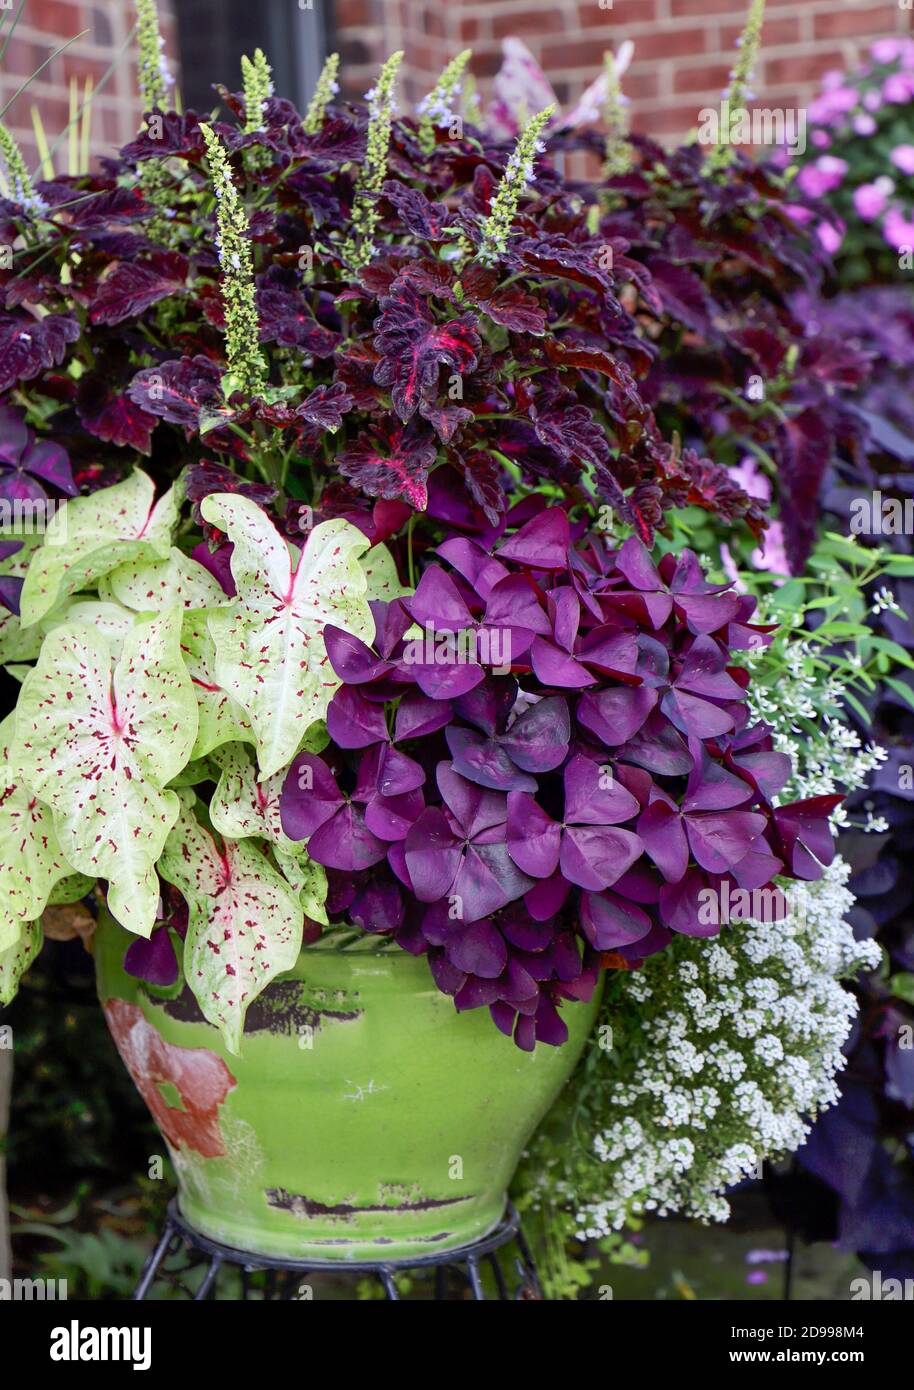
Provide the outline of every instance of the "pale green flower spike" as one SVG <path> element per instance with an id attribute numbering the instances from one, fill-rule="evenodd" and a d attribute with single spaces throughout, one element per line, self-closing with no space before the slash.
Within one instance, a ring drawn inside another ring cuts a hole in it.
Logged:
<path id="1" fill-rule="evenodd" d="M 252 60 L 245 55 L 241 56 L 241 65 L 245 111 L 245 132 L 250 134 L 262 129 L 264 108 L 267 100 L 273 96 L 272 69 L 263 51 L 257 47 Z"/>
<path id="2" fill-rule="evenodd" d="M 555 105 L 551 104 L 529 121 L 519 137 L 491 203 L 490 213 L 483 227 L 483 237 L 478 256 L 484 263 L 493 261 L 506 249 L 508 237 L 521 197 L 527 186 L 534 178 L 534 158 L 537 153 L 543 153 L 546 147 L 540 136 L 555 110 Z"/>
<path id="3" fill-rule="evenodd" d="M 266 364 L 258 349 L 259 331 L 252 257 L 248 221 L 234 182 L 226 152 L 219 138 L 208 124 L 201 123 L 200 128 L 206 144 L 211 180 L 216 199 L 217 227 L 216 243 L 222 274 L 222 293 L 225 315 L 226 352 L 229 372 L 223 379 L 223 390 L 227 398 L 234 390 L 254 395 L 264 388 L 266 376 Z"/>
<path id="4" fill-rule="evenodd" d="M 34 212 L 43 211 L 43 205 L 35 189 L 24 159 L 15 139 L 0 120 L 0 155 L 3 161 L 10 198 L 28 210 Z"/>
<path id="5" fill-rule="evenodd" d="M 450 62 L 442 72 L 431 92 L 422 99 L 417 109 L 419 115 L 418 142 L 424 153 L 429 154 L 434 151 L 436 144 L 436 129 L 448 129 L 456 117 L 453 109 L 454 99 L 460 96 L 463 90 L 462 79 L 464 71 L 472 55 L 472 50 L 466 49 Z"/>
<path id="6" fill-rule="evenodd" d="M 765 0 L 751 0 L 747 21 L 740 37 L 737 41 L 738 55 L 730 76 L 730 83 L 723 99 L 718 143 L 709 157 L 709 162 L 715 168 L 724 168 L 732 162 L 734 156 L 731 135 L 746 109 L 747 103 L 755 97 L 751 89 L 751 82 L 759 51 L 765 8 Z"/>
<path id="7" fill-rule="evenodd" d="M 603 170 L 605 176 L 609 178 L 627 173 L 632 165 L 632 150 L 627 141 L 627 119 L 613 52 L 609 51 L 603 56 L 607 85 L 607 94 L 604 110 L 604 120 L 606 128 L 605 155 Z"/>
<path id="8" fill-rule="evenodd" d="M 463 86 L 462 109 L 466 122 L 478 127 L 483 124 L 483 115 L 475 80 L 472 74 L 467 73 Z"/>
<path id="9" fill-rule="evenodd" d="M 156 0 L 136 0 L 137 36 L 139 55 L 139 84 L 145 111 L 157 108 L 165 110 L 168 90 L 173 80 L 167 68 L 163 53 L 164 41 L 160 33 Z"/>
<path id="10" fill-rule="evenodd" d="M 395 108 L 394 87 L 398 71 L 404 55 L 401 50 L 391 56 L 382 67 L 376 85 L 366 94 L 369 110 L 366 157 L 358 179 L 352 213 L 353 235 L 344 244 L 344 252 L 352 269 L 359 270 L 370 262 L 374 253 L 373 237 L 380 215 L 374 195 L 379 192 L 386 178 L 389 146 Z"/>
<path id="11" fill-rule="evenodd" d="M 339 65 L 339 55 L 335 53 L 329 55 L 324 65 L 303 122 L 303 128 L 306 134 L 316 134 L 321 130 L 325 117 L 326 108 L 331 100 L 339 91 L 337 76 Z"/>

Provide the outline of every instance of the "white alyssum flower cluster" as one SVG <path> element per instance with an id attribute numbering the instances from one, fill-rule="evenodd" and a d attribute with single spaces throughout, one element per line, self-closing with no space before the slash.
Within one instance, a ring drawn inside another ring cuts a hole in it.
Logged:
<path id="1" fill-rule="evenodd" d="M 608 1069 L 600 1088 L 600 1128 L 592 1140 L 599 1167 L 589 1188 L 600 1196 L 582 1203 L 579 1185 L 564 1195 L 577 1198 L 579 1236 L 596 1238 L 622 1228 L 631 1216 L 678 1213 L 707 1221 L 725 1221 L 730 1213 L 724 1190 L 756 1171 L 761 1160 L 794 1151 L 808 1135 L 811 1118 L 838 1099 L 835 1077 L 845 1064 L 842 1049 L 858 1005 L 840 979 L 877 965 L 881 954 L 874 942 L 857 942 L 844 918 L 854 900 L 846 887 L 849 867 L 838 857 L 817 882 L 792 887 L 790 915 L 782 921 L 725 927 L 714 941 L 681 938 L 621 981 L 617 1013 L 609 1013 L 615 1032 L 614 1048 L 594 1065 Z"/>

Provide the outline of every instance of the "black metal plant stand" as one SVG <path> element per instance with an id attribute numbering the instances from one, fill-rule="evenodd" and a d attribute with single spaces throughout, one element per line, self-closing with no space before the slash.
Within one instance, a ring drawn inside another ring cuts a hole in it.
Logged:
<path id="1" fill-rule="evenodd" d="M 484 1269 L 490 1270 L 496 1301 L 539 1300 L 542 1294 L 532 1256 L 515 1209 L 510 1205 L 498 1226 L 483 1239 L 455 1250 L 405 1259 L 353 1262 L 304 1260 L 258 1255 L 215 1242 L 192 1228 L 180 1214 L 173 1198 L 160 1238 L 145 1265 L 132 1299 L 142 1302 L 157 1283 L 168 1287 L 171 1293 L 197 1302 L 216 1299 L 221 1275 L 233 1269 L 240 1275 L 241 1300 L 294 1301 L 310 1297 L 306 1276 L 359 1277 L 377 1280 L 384 1300 L 401 1301 L 396 1276 L 433 1273 L 435 1301 L 466 1298 L 485 1302 Z M 508 1275 L 496 1252 L 515 1246 Z M 202 1272 L 198 1285 L 193 1280 Z"/>

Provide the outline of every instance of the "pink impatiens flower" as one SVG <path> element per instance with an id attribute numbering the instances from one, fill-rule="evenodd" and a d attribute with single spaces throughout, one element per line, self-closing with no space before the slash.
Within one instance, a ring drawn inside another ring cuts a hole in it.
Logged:
<path id="1" fill-rule="evenodd" d="M 844 238 L 843 233 L 831 224 L 826 222 L 821 222 L 816 229 L 816 234 L 824 250 L 830 255 L 834 255 L 840 248 Z"/>
<path id="2" fill-rule="evenodd" d="M 855 190 L 853 196 L 854 206 L 859 216 L 865 221 L 872 221 L 881 216 L 887 205 L 888 197 L 894 190 L 894 184 L 890 179 L 881 178 L 875 182 L 862 185 Z"/>
<path id="3" fill-rule="evenodd" d="M 890 154 L 891 161 L 901 172 L 907 175 L 914 175 L 914 145 L 908 144 L 901 144 L 894 148 Z"/>
<path id="4" fill-rule="evenodd" d="M 823 155 L 802 169 L 797 179 L 798 186 L 808 197 L 819 198 L 839 187 L 849 167 L 845 160 L 829 155 Z"/>
<path id="5" fill-rule="evenodd" d="M 886 215 L 883 224 L 883 234 L 888 244 L 897 250 L 914 247 L 914 221 L 910 216 L 906 217 L 898 208 L 891 208 Z"/>

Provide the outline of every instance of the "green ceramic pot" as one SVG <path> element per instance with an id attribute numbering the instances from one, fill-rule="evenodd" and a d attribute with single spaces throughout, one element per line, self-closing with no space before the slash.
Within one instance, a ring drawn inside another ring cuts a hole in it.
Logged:
<path id="1" fill-rule="evenodd" d="M 186 988 L 173 999 L 157 998 L 121 968 L 129 935 L 108 917 L 95 935 L 99 995 L 115 1042 L 167 1143 L 178 1177 L 180 1211 L 195 1228 L 218 1241 L 256 1253 L 319 1259 L 403 1258 L 460 1247 L 490 1231 L 503 1215 L 507 1190 L 520 1154 L 575 1066 L 595 1018 L 598 1001 L 565 1005 L 570 1040 L 560 1048 L 541 1046 L 524 1054 L 494 1028 L 486 1009 L 460 1015 L 431 982 L 426 961 L 371 937 L 333 931 L 301 953 L 296 968 L 273 982 L 248 1010 L 241 1056 L 230 1055 Z"/>

